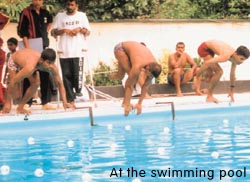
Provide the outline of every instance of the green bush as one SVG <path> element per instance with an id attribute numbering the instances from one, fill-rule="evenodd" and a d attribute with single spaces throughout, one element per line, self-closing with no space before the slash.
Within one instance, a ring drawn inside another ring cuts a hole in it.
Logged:
<path id="1" fill-rule="evenodd" d="M 0 5 L 0 11 L 9 16 L 11 22 L 18 22 L 20 18 L 20 14 L 22 10 L 30 5 L 32 1 L 30 0 L 1 0 Z M 51 12 L 54 16 L 59 10 L 63 9 L 60 2 L 59 4 L 57 0 L 50 0 L 48 1 L 44 1 L 44 8 Z"/>
<path id="2" fill-rule="evenodd" d="M 224 1 L 216 0 L 99 0 L 95 1 L 91 0 L 83 0 L 79 2 L 79 10 L 87 13 L 89 20 L 94 22 L 99 21 L 112 21 L 128 19 L 149 19 L 153 18 L 162 19 L 187 19 L 191 18 L 200 19 L 249 19 L 250 17 L 249 9 L 250 9 L 250 0 L 222 0 Z M 0 10 L 6 14 L 11 17 L 11 21 L 19 21 L 19 14 L 23 8 L 27 6 L 32 0 L 1 0 L 0 5 Z M 44 6 L 54 15 L 59 11 L 65 8 L 64 0 L 44 0 Z"/>
<path id="3" fill-rule="evenodd" d="M 10 17 L 10 21 L 15 22 L 19 21 L 20 14 L 22 10 L 28 6 L 31 2 L 31 0 L 21 0 L 23 1 L 17 0 L 1 0 L 0 5 L 0 9 L 2 12 Z"/>
<path id="4" fill-rule="evenodd" d="M 109 76 L 112 71 L 111 66 L 110 66 L 103 62 L 99 62 L 96 68 L 94 68 L 93 73 L 93 81 L 95 86 L 104 86 L 117 85 L 121 85 L 121 80 L 110 80 Z M 91 83 L 90 76 L 91 75 L 87 75 L 86 78 L 86 83 L 89 84 Z"/>
<path id="5" fill-rule="evenodd" d="M 193 4 L 191 5 L 190 1 L 184 0 L 175 1 L 171 0 L 166 0 L 165 2 L 160 5 L 159 10 L 154 16 L 155 18 L 180 19 L 194 18 L 195 13 L 197 10 L 197 5 Z M 191 7 L 193 8 L 190 8 Z"/>
<path id="6" fill-rule="evenodd" d="M 164 49 L 163 48 L 162 53 L 159 59 L 158 58 L 159 65 L 160 63 L 162 67 L 162 71 L 158 78 L 156 79 L 156 83 L 167 83 L 166 77 L 168 73 L 168 63 L 170 52 L 168 49 Z"/>

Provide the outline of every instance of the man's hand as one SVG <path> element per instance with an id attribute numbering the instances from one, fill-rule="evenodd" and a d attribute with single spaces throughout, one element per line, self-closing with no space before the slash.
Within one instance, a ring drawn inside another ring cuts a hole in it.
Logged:
<path id="1" fill-rule="evenodd" d="M 228 94 L 228 97 L 230 97 L 231 101 L 232 102 L 236 101 L 234 99 L 234 94 L 233 90 L 230 90 Z"/>
<path id="2" fill-rule="evenodd" d="M 142 105 L 140 104 L 136 104 L 134 107 L 134 109 L 138 110 L 137 111 L 137 115 L 141 114 L 142 110 Z"/>
<path id="3" fill-rule="evenodd" d="M 122 107 L 124 107 L 124 115 L 127 116 L 129 115 L 130 111 L 132 111 L 134 109 L 134 105 L 130 104 L 127 106 L 126 106 L 123 102 Z"/>
<path id="4" fill-rule="evenodd" d="M 72 36 L 78 35 L 76 34 L 80 32 L 81 32 L 81 28 L 80 27 L 73 29 L 71 32 Z"/>
<path id="5" fill-rule="evenodd" d="M 131 106 L 124 106 L 124 115 L 127 116 L 128 116 L 131 110 Z"/>
<path id="6" fill-rule="evenodd" d="M 65 109 L 70 108 L 74 110 L 75 108 L 76 110 L 76 107 L 74 103 L 63 103 L 64 110 L 67 110 Z"/>

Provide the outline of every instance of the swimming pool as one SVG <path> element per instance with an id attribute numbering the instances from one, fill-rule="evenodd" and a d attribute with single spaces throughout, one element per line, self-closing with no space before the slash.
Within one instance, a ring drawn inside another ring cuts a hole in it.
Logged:
<path id="1" fill-rule="evenodd" d="M 139 116 L 132 114 L 127 118 L 120 115 L 94 117 L 96 125 L 91 128 L 88 117 L 77 117 L 73 119 L 49 120 L 44 119 L 14 122 L 4 122 L 0 124 L 0 171 L 0 181 L 17 182 L 81 182 L 85 181 L 116 182 L 131 181 L 135 182 L 162 181 L 176 182 L 185 181 L 220 181 L 245 181 L 250 181 L 250 121 L 249 106 L 229 107 L 210 109 L 176 110 L 176 121 L 172 120 L 170 112 L 162 111 L 145 113 Z"/>

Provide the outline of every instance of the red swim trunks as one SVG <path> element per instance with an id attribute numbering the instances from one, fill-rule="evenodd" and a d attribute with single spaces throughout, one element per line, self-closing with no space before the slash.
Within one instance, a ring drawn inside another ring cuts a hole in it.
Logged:
<path id="1" fill-rule="evenodd" d="M 205 42 L 203 42 L 198 48 L 198 53 L 200 57 L 205 57 L 209 55 L 214 56 L 215 53 L 210 49 L 208 48 Z"/>

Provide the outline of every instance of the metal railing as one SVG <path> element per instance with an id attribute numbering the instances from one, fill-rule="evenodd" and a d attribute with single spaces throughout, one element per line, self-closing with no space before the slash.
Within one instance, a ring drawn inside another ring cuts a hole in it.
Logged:
<path id="1" fill-rule="evenodd" d="M 94 126 L 94 124 L 93 111 L 92 106 L 83 106 L 81 107 L 77 107 L 77 109 L 89 109 L 90 125 L 93 126 Z"/>
<path id="2" fill-rule="evenodd" d="M 171 105 L 172 119 L 175 120 L 175 111 L 174 102 L 156 102 L 156 104 L 168 104 L 169 105 L 170 104 Z"/>

